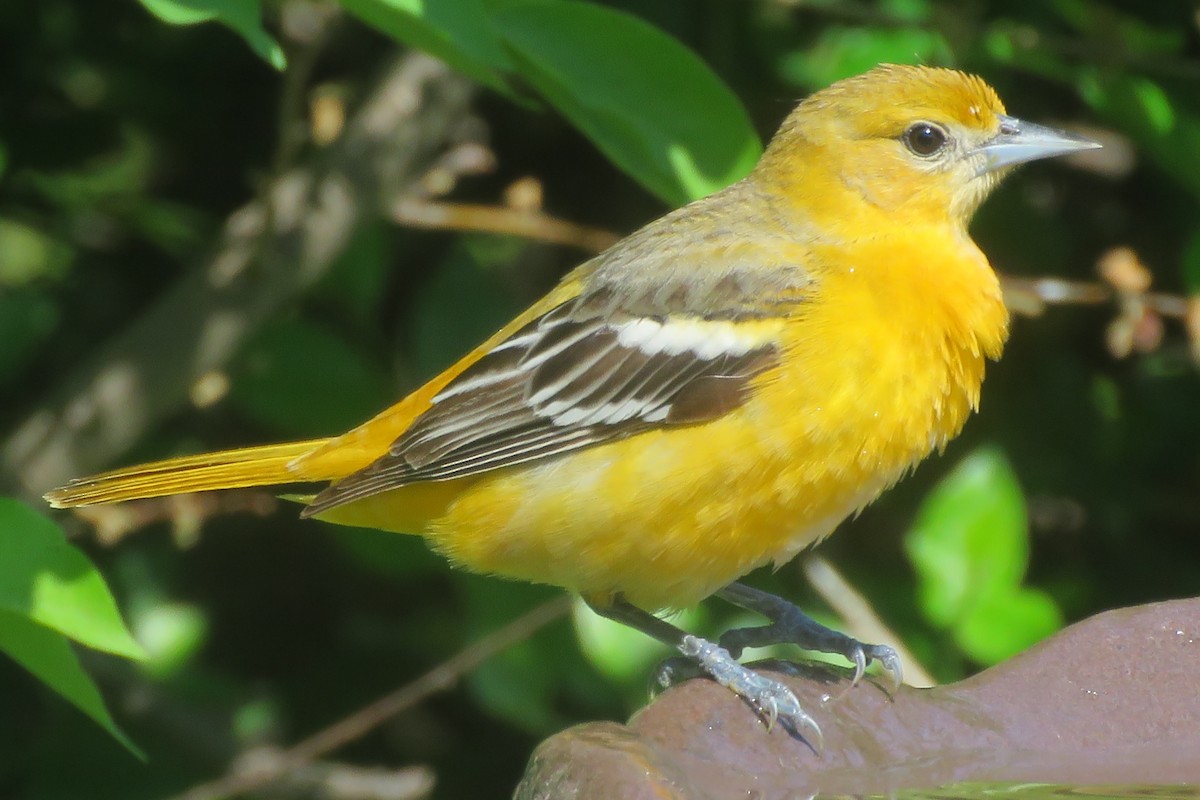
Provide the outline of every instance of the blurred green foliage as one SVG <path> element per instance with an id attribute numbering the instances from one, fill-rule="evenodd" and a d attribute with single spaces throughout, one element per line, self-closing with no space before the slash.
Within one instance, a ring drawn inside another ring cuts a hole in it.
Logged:
<path id="1" fill-rule="evenodd" d="M 360 98 L 396 40 L 432 51 L 487 88 L 475 104 L 497 162 L 493 173 L 462 178 L 449 200 L 495 204 L 507 185 L 530 175 L 540 181 L 547 211 L 573 221 L 626 233 L 673 205 L 739 177 L 798 96 L 883 61 L 948 64 L 984 74 L 1017 115 L 1104 137 L 1103 165 L 1037 164 L 1012 179 L 980 212 L 972 232 L 1002 271 L 1093 281 L 1096 258 L 1113 246 L 1131 246 L 1153 270 L 1156 288 L 1176 294 L 1200 289 L 1200 41 L 1194 5 L 1095 0 L 675 0 L 589 4 L 560 0 L 347 0 L 327 36 L 305 39 L 305 23 L 339 7 L 299 0 L 259 3 L 168 0 L 119 5 L 46 1 L 0 4 L 0 167 L 0 430 L 16 429 L 206 256 L 224 223 L 276 169 L 284 147 L 278 110 L 295 74 L 306 97 Z M 183 504 L 155 522 L 103 517 L 124 535 L 101 537 L 79 516 L 59 519 L 99 572 L 30 506 L 3 501 L 0 539 L 0 564 L 0 665 L 0 796 L 21 798 L 165 796 L 223 772 L 234 755 L 255 744 L 290 744 L 423 672 L 557 592 L 451 571 L 417 539 L 296 521 L 293 505 L 246 515 Z M 1194 565 L 1200 557 L 1200 382 L 1182 328 L 1168 319 L 1161 347 L 1121 361 L 1103 343 L 1112 307 L 1053 307 L 1039 319 L 1017 319 L 1008 352 L 988 378 L 981 413 L 944 457 L 926 465 L 822 547 L 937 677 L 950 681 L 1025 646 L 1058 625 L 1108 607 L 1200 592 Z M 219 446 L 334 433 L 366 417 L 454 360 L 586 256 L 577 251 L 495 234 L 406 230 L 368 218 L 321 283 L 257 330 L 209 394 L 147 431 L 121 462 Z M 431 765 L 442 798 L 506 795 L 537 740 L 578 720 L 622 717 L 643 700 L 654 646 L 579 611 L 486 663 L 457 688 L 414 707 L 334 757 L 358 764 Z M 60 594 L 63 613 L 100 615 L 81 629 L 41 615 L 14 586 L 67 569 L 87 576 L 82 594 Z M 827 614 L 790 567 L 753 581 Z M 27 668 L 111 732 L 127 731 L 150 761 L 132 760 L 99 728 L 44 689 Z M 711 634 L 741 617 L 715 603 L 681 621 Z M 98 574 L 107 576 L 141 649 L 124 635 Z M 69 647 L 64 636 L 101 650 L 145 657 L 138 663 Z M 0 474 L 0 492 L 29 495 L 18 474 Z M 322 147 L 308 140 L 288 158 L 319 159 Z M 114 724 L 87 674 L 108 697 Z"/>
<path id="2" fill-rule="evenodd" d="M 286 66 L 286 60 L 282 49 L 276 40 L 262 26 L 262 10 L 259 0 L 139 0 L 144 7 L 164 22 L 175 25 L 192 25 L 216 20 L 239 34 L 254 52 L 276 68 L 283 70 Z"/>
<path id="3" fill-rule="evenodd" d="M 1011 467 L 1000 451 L 989 449 L 974 452 L 954 468 L 925 498 L 904 541 L 908 556 L 916 571 L 918 599 L 924 616 L 936 627 L 950 631 L 963 655 L 983 664 L 997 663 L 1056 631 L 1061 624 L 1061 615 L 1053 600 L 1045 592 L 1021 585 L 1027 568 L 1030 549 L 1026 503 Z"/>

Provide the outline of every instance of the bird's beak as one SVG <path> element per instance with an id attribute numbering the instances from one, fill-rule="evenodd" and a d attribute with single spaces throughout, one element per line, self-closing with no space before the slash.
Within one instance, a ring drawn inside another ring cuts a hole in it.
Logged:
<path id="1" fill-rule="evenodd" d="M 1039 125 L 1006 115 L 998 115 L 1000 123 L 1000 132 L 981 146 L 978 151 L 985 157 L 978 171 L 980 175 L 1027 162 L 1102 147 L 1099 143 L 1075 134 Z"/>

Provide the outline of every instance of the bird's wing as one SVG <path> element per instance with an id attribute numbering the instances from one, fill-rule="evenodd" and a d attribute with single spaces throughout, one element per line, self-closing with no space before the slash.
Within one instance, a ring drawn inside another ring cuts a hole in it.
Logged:
<path id="1" fill-rule="evenodd" d="M 758 247 L 704 242 L 687 256 L 705 256 L 708 266 L 697 276 L 695 263 L 655 269 L 654 279 L 629 279 L 629 269 L 608 270 L 620 258 L 637 258 L 619 245 L 591 270 L 580 294 L 547 310 L 498 342 L 438 390 L 426 407 L 373 463 L 341 479 L 316 496 L 303 514 L 312 516 L 356 500 L 418 482 L 455 479 L 520 464 L 627 437 L 655 428 L 693 424 L 720 417 L 743 404 L 753 390 L 753 379 L 775 365 L 779 357 L 779 333 L 789 313 L 807 292 L 809 277 L 799 268 L 782 268 L 749 257 Z"/>

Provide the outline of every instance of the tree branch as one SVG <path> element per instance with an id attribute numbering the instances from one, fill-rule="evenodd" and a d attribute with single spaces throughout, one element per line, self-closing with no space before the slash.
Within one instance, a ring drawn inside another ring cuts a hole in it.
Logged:
<path id="1" fill-rule="evenodd" d="M 230 216 L 220 243 L 206 263 L 173 286 L 138 319 L 50 392 L 48 399 L 21 423 L 0 447 L 0 486 L 33 497 L 71 477 L 102 468 L 135 443 L 148 429 L 186 404 L 190 387 L 205 373 L 225 365 L 253 332 L 327 272 L 362 220 L 383 214 L 421 178 L 436 155 L 466 117 L 474 88 L 435 59 L 415 53 L 399 57 L 387 66 L 339 140 L 315 154 L 312 162 L 283 172 L 265 188 L 261 196 Z"/>
<path id="2" fill-rule="evenodd" d="M 567 615 L 571 606 L 571 597 L 563 595 L 538 606 L 471 644 L 417 679 L 381 697 L 284 751 L 272 753 L 270 758 L 252 758 L 250 764 L 235 762 L 228 774 L 210 782 L 199 784 L 176 796 L 171 800 L 215 800 L 235 797 L 265 786 L 357 740 L 405 710 L 433 695 L 447 690 L 487 660 L 511 646 L 528 638 L 545 626 Z"/>

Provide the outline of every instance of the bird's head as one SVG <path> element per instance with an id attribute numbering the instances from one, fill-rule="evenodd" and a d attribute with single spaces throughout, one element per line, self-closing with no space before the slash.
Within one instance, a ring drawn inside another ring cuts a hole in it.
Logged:
<path id="1" fill-rule="evenodd" d="M 1003 176 L 1018 164 L 1100 146 L 1082 137 L 1009 117 L 997 93 L 979 77 L 949 69 L 914 66 L 883 65 L 864 74 L 840 81 L 808 97 L 791 113 L 769 145 L 758 169 L 818 212 L 823 197 L 836 207 L 842 195 L 860 196 L 867 206 L 903 220 L 949 221 L 963 226 Z"/>

